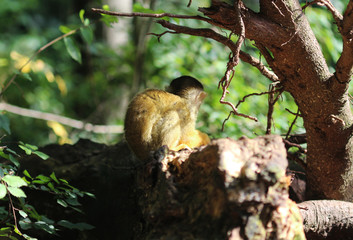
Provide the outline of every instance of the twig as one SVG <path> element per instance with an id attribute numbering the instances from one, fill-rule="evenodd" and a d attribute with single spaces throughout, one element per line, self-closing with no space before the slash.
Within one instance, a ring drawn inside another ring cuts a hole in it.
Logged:
<path id="1" fill-rule="evenodd" d="M 99 133 L 113 133 L 118 134 L 123 132 L 123 126 L 107 125 L 95 125 L 77 120 L 50 113 L 47 113 L 28 109 L 15 106 L 1 101 L 0 106 L 0 110 L 4 110 L 18 115 L 49 121 L 54 121 L 73 128 L 80 129 L 90 132 Z"/>
<path id="2" fill-rule="evenodd" d="M 241 103 L 245 102 L 245 99 L 252 96 L 259 96 L 267 94 L 273 93 L 279 90 L 274 90 L 276 91 L 269 91 L 258 93 L 253 93 L 246 95 L 240 100 L 239 101 L 235 107 L 238 108 Z"/>
<path id="3" fill-rule="evenodd" d="M 13 216 L 15 227 L 17 230 L 20 236 L 21 235 L 22 237 L 22 234 L 19 229 L 18 226 L 16 214 L 14 205 L 12 199 L 10 192 L 9 192 L 7 184 L 5 182 L 4 186 L 5 185 L 7 193 L 9 200 L 9 205 L 10 205 L 9 207 L 11 208 Z"/>
<path id="4" fill-rule="evenodd" d="M 92 11 L 95 12 L 102 14 L 104 14 L 114 16 L 133 17 L 140 17 L 157 18 L 161 18 L 166 17 L 184 19 L 194 19 L 204 21 L 212 24 L 215 23 L 211 19 L 196 15 L 197 16 L 183 15 L 179 14 L 163 13 L 142 13 L 138 12 L 128 13 L 123 13 L 111 11 L 103 10 L 104 9 L 91 8 Z"/>
<path id="5" fill-rule="evenodd" d="M 283 142 L 290 147 L 297 147 L 301 152 L 306 154 L 307 152 L 307 150 L 301 147 L 299 144 L 293 143 L 285 139 L 283 139 Z"/>
<path id="6" fill-rule="evenodd" d="M 147 33 L 147 35 L 152 35 L 157 37 L 158 42 L 160 42 L 160 38 L 164 35 L 168 33 L 173 34 L 179 34 L 177 32 L 173 31 L 166 31 L 160 34 L 152 33 Z"/>
<path id="7" fill-rule="evenodd" d="M 218 33 L 211 29 L 205 28 L 199 28 L 197 29 L 184 26 L 177 25 L 164 20 L 159 20 L 156 22 L 164 27 L 175 31 L 174 33 L 182 33 L 190 35 L 203 37 L 212 39 L 228 47 L 232 52 L 236 52 L 237 50 L 236 44 L 230 39 Z M 278 77 L 273 73 L 265 66 L 258 60 L 246 53 L 240 50 L 239 53 L 239 58 L 243 61 L 248 63 L 257 68 L 263 75 L 269 79 L 274 82 L 278 81 Z"/>
<path id="8" fill-rule="evenodd" d="M 263 75 L 273 82 L 278 82 L 279 80 L 278 76 L 272 72 L 263 64 L 257 59 L 246 53 L 242 51 L 240 51 L 240 58 L 241 60 L 250 64 L 258 69 L 261 73 Z"/>
<path id="9" fill-rule="evenodd" d="M 295 117 L 290 126 L 286 134 L 286 135 L 285 139 L 288 140 L 288 138 L 296 121 L 299 116 L 299 107 L 296 114 L 295 115 L 294 113 Z M 288 110 L 287 108 L 286 110 L 290 112 L 289 108 Z"/>
<path id="10" fill-rule="evenodd" d="M 271 84 L 270 87 L 270 91 L 268 103 L 269 105 L 267 116 L 267 120 L 266 135 L 271 134 L 272 122 L 273 118 L 272 117 L 274 109 L 274 106 L 275 104 L 278 100 L 284 90 L 283 89 L 283 88 L 278 90 L 279 92 L 279 93 L 274 99 L 275 89 L 275 85 Z"/>
<path id="11" fill-rule="evenodd" d="M 229 115 L 229 116 L 232 114 L 250 119 L 256 121 L 258 121 L 256 117 L 253 117 L 245 114 L 239 113 L 237 109 L 234 105 L 233 103 L 224 100 L 228 92 L 228 88 L 232 79 L 233 79 L 234 75 L 234 68 L 238 65 L 239 61 L 240 50 L 241 46 L 244 41 L 245 37 L 245 26 L 241 15 L 240 8 L 240 0 L 238 0 L 237 3 L 236 9 L 237 17 L 238 23 L 239 21 L 241 31 L 240 32 L 239 37 L 236 43 L 232 48 L 232 52 L 229 57 L 229 60 L 227 64 L 227 69 L 224 75 L 220 81 L 219 82 L 218 87 L 222 87 L 222 95 L 219 101 L 221 104 L 225 104 L 231 106 L 232 110 Z M 223 130 L 225 122 L 227 119 L 223 122 L 222 128 Z"/>
<path id="12" fill-rule="evenodd" d="M 293 115 L 301 117 L 303 116 L 299 113 L 295 113 L 290 110 L 287 108 L 284 109 Z"/>
<path id="13" fill-rule="evenodd" d="M 302 10 L 304 10 L 309 6 L 321 1 L 322 0 L 313 0 L 315 1 L 307 2 L 302 8 Z"/>

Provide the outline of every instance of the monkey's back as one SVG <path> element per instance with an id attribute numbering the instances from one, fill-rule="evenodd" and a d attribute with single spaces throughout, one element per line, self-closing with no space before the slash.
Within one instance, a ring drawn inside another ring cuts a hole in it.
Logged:
<path id="1" fill-rule="evenodd" d="M 129 145 L 136 155 L 141 159 L 143 159 L 147 157 L 150 151 L 156 150 L 160 147 L 164 145 L 171 147 L 179 143 L 182 130 L 183 121 L 189 113 L 185 106 L 184 100 L 178 96 L 161 90 L 150 89 L 139 94 L 130 102 L 125 119 L 125 137 Z"/>

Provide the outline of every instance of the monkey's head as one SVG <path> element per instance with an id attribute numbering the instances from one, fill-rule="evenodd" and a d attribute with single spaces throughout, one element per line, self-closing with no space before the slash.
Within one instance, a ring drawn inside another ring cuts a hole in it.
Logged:
<path id="1" fill-rule="evenodd" d="M 203 85 L 196 79 L 190 76 L 182 76 L 173 80 L 167 88 L 166 90 L 171 93 L 179 96 L 182 98 L 186 99 L 189 103 L 199 107 L 201 103 L 206 96 L 207 95 L 203 90 Z"/>

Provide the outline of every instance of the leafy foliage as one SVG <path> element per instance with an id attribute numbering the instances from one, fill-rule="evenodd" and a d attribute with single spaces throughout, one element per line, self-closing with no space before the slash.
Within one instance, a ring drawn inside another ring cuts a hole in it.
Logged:
<path id="1" fill-rule="evenodd" d="M 26 195 L 25 188 L 36 191 L 47 192 L 55 198 L 59 207 L 72 209 L 81 213 L 79 198 L 86 196 L 94 197 L 91 193 L 83 192 L 72 186 L 64 179 L 57 178 L 54 172 L 48 176 L 41 174 L 33 178 L 28 171 L 24 169 L 22 178 L 18 175 L 19 162 L 17 159 L 21 155 L 6 147 L 0 148 L 0 154 L 3 159 L 12 160 L 10 163 L 0 163 L 0 201 L 8 203 L 4 206 L 9 206 L 10 210 L 0 206 L 0 220 L 8 226 L 0 229 L 0 236 L 5 237 L 9 237 L 12 239 L 18 239 L 13 233 L 28 239 L 33 239 L 33 238 L 21 232 L 26 230 L 35 229 L 41 230 L 52 234 L 56 234 L 59 226 L 70 229 L 88 230 L 94 227 L 86 223 L 72 223 L 66 220 L 53 220 L 44 215 L 40 214 L 33 206 L 29 204 L 31 198 Z M 36 154 L 44 160 L 48 159 L 47 155 L 39 151 L 37 146 L 21 143 L 18 145 L 27 155 Z"/>

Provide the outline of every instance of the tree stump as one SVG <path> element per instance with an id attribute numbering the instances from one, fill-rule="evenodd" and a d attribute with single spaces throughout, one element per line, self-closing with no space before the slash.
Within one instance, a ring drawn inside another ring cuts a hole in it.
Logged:
<path id="1" fill-rule="evenodd" d="M 163 148 L 154 156 L 154 160 L 145 165 L 139 174 L 138 186 L 142 187 L 142 194 L 140 198 L 140 204 L 146 224 L 141 238 L 146 239 L 284 239 L 305 239 L 302 224 L 302 219 L 296 204 L 291 201 L 288 196 L 288 187 L 291 181 L 286 175 L 287 162 L 285 150 L 282 139 L 278 136 L 266 136 L 253 139 L 242 138 L 237 141 L 229 139 L 222 139 L 214 140 L 207 146 L 196 151 L 184 150 L 177 152 L 166 153 Z"/>

